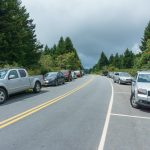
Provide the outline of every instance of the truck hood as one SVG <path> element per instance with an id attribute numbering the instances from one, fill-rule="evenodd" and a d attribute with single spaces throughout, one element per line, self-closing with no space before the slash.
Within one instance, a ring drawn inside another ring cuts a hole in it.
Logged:
<path id="1" fill-rule="evenodd" d="M 145 89 L 149 91 L 150 91 L 150 83 L 146 83 L 138 82 L 137 85 L 138 88 Z"/>

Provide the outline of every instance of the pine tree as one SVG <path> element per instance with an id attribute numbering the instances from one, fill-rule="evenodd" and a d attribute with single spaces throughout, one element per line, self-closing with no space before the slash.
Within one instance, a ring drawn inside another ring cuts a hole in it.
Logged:
<path id="1" fill-rule="evenodd" d="M 134 55 L 132 51 L 129 51 L 128 47 L 124 53 L 123 64 L 124 68 L 129 68 L 133 67 L 134 63 Z"/>
<path id="2" fill-rule="evenodd" d="M 114 55 L 112 53 L 109 58 L 109 63 L 110 65 L 114 65 Z"/>
<path id="3" fill-rule="evenodd" d="M 68 36 L 65 40 L 65 51 L 68 52 L 73 52 L 74 50 L 73 44 L 70 38 Z"/>
<path id="4" fill-rule="evenodd" d="M 109 63 L 107 58 L 104 52 L 102 51 L 100 58 L 98 62 L 98 65 L 101 70 L 103 67 L 108 65 Z"/>
<path id="5" fill-rule="evenodd" d="M 140 47 L 141 51 L 145 51 L 146 49 L 146 47 L 148 39 L 150 39 L 150 21 L 145 29 L 144 33 L 144 37 L 142 38 L 141 45 Z"/>
<path id="6" fill-rule="evenodd" d="M 38 61 L 40 57 L 40 50 L 42 47 L 37 41 L 35 33 L 35 26 L 32 19 L 29 19 L 29 15 L 24 7 L 21 6 L 21 2 L 18 0 L 2 0 L 0 3 L 0 53 L 0 58 L 1 62 L 11 64 L 15 62 L 22 66 L 29 67 L 33 66 L 33 65 L 37 64 Z"/>
<path id="7" fill-rule="evenodd" d="M 64 54 L 65 52 L 65 42 L 63 37 L 61 37 L 59 41 L 57 46 L 56 53 L 58 55 Z"/>

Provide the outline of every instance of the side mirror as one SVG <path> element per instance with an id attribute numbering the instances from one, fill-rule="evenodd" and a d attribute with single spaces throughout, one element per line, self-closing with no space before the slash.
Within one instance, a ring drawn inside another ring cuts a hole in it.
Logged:
<path id="1" fill-rule="evenodd" d="M 8 79 L 10 80 L 15 78 L 15 75 L 9 75 Z"/>
<path id="2" fill-rule="evenodd" d="M 133 78 L 132 81 L 134 83 L 137 81 Z"/>

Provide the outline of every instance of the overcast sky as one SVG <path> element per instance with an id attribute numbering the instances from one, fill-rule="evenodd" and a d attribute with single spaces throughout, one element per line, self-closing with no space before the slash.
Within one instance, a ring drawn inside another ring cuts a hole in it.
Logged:
<path id="1" fill-rule="evenodd" d="M 65 37 L 68 36 L 72 39 L 74 46 L 77 50 L 83 64 L 87 68 L 91 67 L 97 62 L 100 55 L 101 51 L 104 51 L 108 56 L 112 53 L 117 53 L 115 52 L 123 53 L 127 47 L 131 49 L 135 52 L 138 51 L 141 38 L 143 37 L 144 28 L 145 28 L 150 20 L 150 0 L 22 0 L 22 4 L 27 8 L 27 10 L 30 14 L 30 18 L 34 19 L 34 23 L 36 24 L 36 32 L 38 40 L 43 44 L 48 44 L 51 48 L 55 42 L 56 44 L 61 36 Z"/>

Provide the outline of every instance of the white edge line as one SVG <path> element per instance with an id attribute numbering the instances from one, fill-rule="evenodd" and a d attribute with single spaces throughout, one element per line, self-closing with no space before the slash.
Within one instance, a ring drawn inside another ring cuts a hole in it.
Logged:
<path id="1" fill-rule="evenodd" d="M 112 93 L 109 105 L 106 118 L 103 130 L 102 135 L 100 140 L 100 144 L 99 145 L 98 150 L 103 150 L 104 148 L 106 137 L 109 124 L 111 113 L 113 102 L 114 94 L 114 90 L 112 82 L 109 80 L 109 81 L 111 84 L 112 89 Z"/>
<path id="2" fill-rule="evenodd" d="M 150 120 L 150 117 L 146 117 L 138 116 L 134 116 L 121 114 L 117 114 L 111 113 L 112 116 L 125 117 L 131 118 L 144 119 Z"/>

